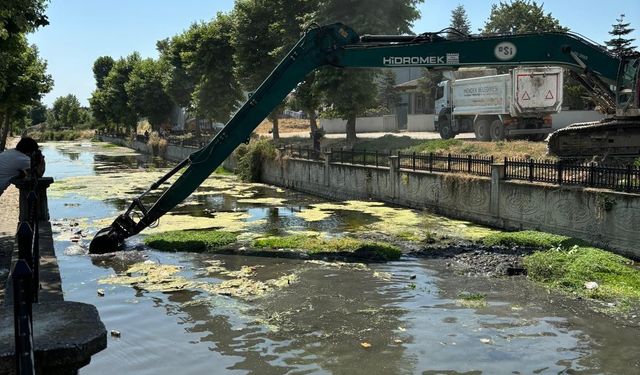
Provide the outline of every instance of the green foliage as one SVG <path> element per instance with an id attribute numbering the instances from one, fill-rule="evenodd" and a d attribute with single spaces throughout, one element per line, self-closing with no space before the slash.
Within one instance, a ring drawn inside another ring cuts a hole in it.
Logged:
<path id="1" fill-rule="evenodd" d="M 101 56 L 96 59 L 94 63 L 92 68 L 96 82 L 97 89 L 102 89 L 104 86 L 104 82 L 109 73 L 113 67 L 115 63 L 114 59 L 109 56 Z"/>
<path id="2" fill-rule="evenodd" d="M 315 236 L 294 235 L 289 236 L 260 238 L 253 241 L 252 245 L 257 248 L 280 249 L 290 249 L 303 250 L 310 253 L 333 253 L 338 252 L 368 254 L 370 258 L 389 260 L 395 260 L 400 258 L 402 254 L 398 247 L 391 244 L 381 242 L 363 241 L 347 237 L 326 239 Z"/>
<path id="3" fill-rule="evenodd" d="M 485 24 L 483 33 L 487 34 L 496 33 L 520 33 L 533 32 L 556 31 L 567 31 L 568 29 L 560 25 L 560 22 L 549 13 L 545 14 L 543 4 L 538 5 L 536 1 L 524 0 L 514 0 L 508 3 L 502 1 L 498 4 L 493 4 L 491 8 L 491 13 L 488 20 Z"/>
<path id="4" fill-rule="evenodd" d="M 17 34 L 4 41 L 0 41 L 0 124 L 2 128 L 0 136 L 0 151 L 4 150 L 7 134 L 12 123 L 18 122 L 23 123 L 28 107 L 41 99 L 42 95 L 50 91 L 53 85 L 53 80 L 46 72 L 46 62 L 40 58 L 36 47 L 28 44 L 25 35 Z"/>
<path id="5" fill-rule="evenodd" d="M 190 252 L 200 252 L 209 251 L 232 244 L 237 241 L 237 234 L 225 231 L 209 230 L 192 230 L 188 231 L 173 231 L 150 235 L 144 238 L 145 244 L 161 251 Z"/>
<path id="6" fill-rule="evenodd" d="M 273 69 L 300 37 L 302 30 L 302 19 L 315 8 L 316 0 L 275 0 L 271 1 L 253 0 L 239 0 L 235 2 L 234 13 L 234 30 L 232 41 L 235 51 L 235 61 L 239 79 L 245 91 L 254 91 L 266 79 Z M 278 118 L 284 107 L 279 105 L 272 112 L 269 118 L 273 124 L 273 139 L 279 139 Z"/>
<path id="7" fill-rule="evenodd" d="M 5 46 L 4 42 L 14 36 L 20 34 L 34 31 L 37 27 L 45 26 L 49 24 L 45 11 L 47 0 L 3 0 L 0 6 L 0 51 Z"/>
<path id="8" fill-rule="evenodd" d="M 634 52 L 637 47 L 632 45 L 632 43 L 636 39 L 630 38 L 623 38 L 627 35 L 634 31 L 634 29 L 630 28 L 630 23 L 625 23 L 624 20 L 625 15 L 621 13 L 620 18 L 616 19 L 617 24 L 612 25 L 612 30 L 608 33 L 613 36 L 610 40 L 605 42 L 605 43 L 610 51 L 619 56 L 629 54 Z"/>
<path id="9" fill-rule="evenodd" d="M 74 140 L 81 139 L 83 135 L 81 131 L 72 129 L 68 129 L 66 130 L 49 130 L 35 133 L 30 135 L 35 139 L 41 142 L 48 141 L 69 141 Z"/>
<path id="10" fill-rule="evenodd" d="M 95 90 L 90 99 L 91 108 L 97 120 L 104 124 L 111 123 L 130 129 L 134 129 L 137 122 L 137 114 L 135 110 L 131 105 L 129 96 L 126 90 L 126 84 L 129 82 L 131 74 L 134 69 L 141 61 L 140 56 L 136 51 L 125 58 L 118 59 L 113 65 L 103 82 L 103 87 Z"/>
<path id="11" fill-rule="evenodd" d="M 29 116 L 29 125 L 31 126 L 40 124 L 46 121 L 47 117 L 47 107 L 39 101 L 29 107 L 28 118 Z"/>
<path id="12" fill-rule="evenodd" d="M 47 118 L 48 125 L 54 129 L 65 128 L 74 128 L 80 124 L 82 119 L 81 116 L 81 109 L 79 101 L 72 93 L 66 96 L 56 98 L 52 106 L 48 120 Z"/>
<path id="13" fill-rule="evenodd" d="M 137 114 L 138 117 L 146 117 L 154 130 L 158 130 L 160 125 L 167 122 L 173 107 L 173 103 L 170 97 L 165 93 L 163 85 L 166 73 L 169 69 L 167 65 L 160 61 L 149 59 L 145 59 L 135 64 L 132 69 L 128 80 L 125 84 L 125 88 L 129 104 Z"/>
<path id="14" fill-rule="evenodd" d="M 183 33 L 158 43 L 161 59 L 169 68 L 164 84 L 166 92 L 179 106 L 187 108 L 198 116 L 219 122 L 226 122 L 237 107 L 242 95 L 234 68 L 234 48 L 231 43 L 233 27 L 233 20 L 231 16 L 219 12 L 215 19 L 206 23 L 194 24 Z"/>
<path id="15" fill-rule="evenodd" d="M 263 160 L 274 159 L 276 156 L 276 150 L 274 145 L 267 140 L 260 140 L 241 145 L 236 150 L 238 161 L 236 173 L 242 181 L 249 182 L 259 182 L 261 178 L 261 168 Z"/>
<path id="16" fill-rule="evenodd" d="M 521 231 L 517 232 L 502 232 L 489 235 L 483 239 L 483 243 L 488 246 L 494 246 L 498 245 L 509 246 L 519 246 L 532 247 L 542 249 L 548 249 L 560 246 L 565 247 L 569 247 L 575 245 L 586 245 L 586 242 L 576 239 L 570 237 L 535 231 Z"/>
<path id="17" fill-rule="evenodd" d="M 525 258 L 524 264 L 530 277 L 549 286 L 566 290 L 587 297 L 605 300 L 614 298 L 633 299 L 640 299 L 640 271 L 632 266 L 633 262 L 623 257 L 597 248 L 576 246 L 569 248 L 561 246 L 555 249 L 537 252 Z M 590 290 L 586 289 L 584 284 L 588 282 L 597 282 L 599 287 Z"/>

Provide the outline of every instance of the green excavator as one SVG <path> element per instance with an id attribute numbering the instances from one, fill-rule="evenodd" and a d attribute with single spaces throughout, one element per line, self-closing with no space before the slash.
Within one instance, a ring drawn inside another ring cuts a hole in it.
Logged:
<path id="1" fill-rule="evenodd" d="M 129 237 L 141 232 L 185 199 L 229 156 L 238 145 L 248 140 L 252 132 L 271 111 L 311 72 L 323 66 L 346 68 L 366 68 L 423 67 L 442 70 L 473 66 L 560 66 L 566 68 L 588 91 L 601 110 L 611 116 L 598 122 L 576 124 L 554 132 L 549 139 L 549 151 L 560 157 L 590 157 L 594 155 L 637 156 L 640 152 L 639 55 L 619 57 L 611 54 L 604 48 L 573 33 L 555 32 L 482 36 L 468 36 L 451 29 L 411 36 L 369 35 L 360 36 L 346 25 L 338 23 L 309 29 L 218 134 L 205 146 L 190 155 L 133 201 L 125 212 L 117 217 L 110 226 L 99 231 L 90 244 L 90 253 L 114 252 Z M 179 171 L 180 175 L 148 209 L 143 203 L 141 198 L 156 189 Z M 446 38 L 452 34 L 457 34 L 455 38 Z"/>

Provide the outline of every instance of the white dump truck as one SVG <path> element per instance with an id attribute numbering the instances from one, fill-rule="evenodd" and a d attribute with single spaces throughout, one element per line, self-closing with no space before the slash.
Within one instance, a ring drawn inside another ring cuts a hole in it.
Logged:
<path id="1" fill-rule="evenodd" d="M 496 74 L 470 78 L 455 79 L 455 75 L 450 75 L 450 79 L 439 83 L 436 91 L 435 110 L 435 126 L 443 139 L 453 138 L 456 134 L 473 131 L 477 139 L 483 141 L 520 138 L 539 141 L 544 140 L 552 130 L 551 114 L 561 111 L 563 92 L 563 69 L 558 67 L 529 67 L 527 68 L 514 68 L 507 74 Z"/>

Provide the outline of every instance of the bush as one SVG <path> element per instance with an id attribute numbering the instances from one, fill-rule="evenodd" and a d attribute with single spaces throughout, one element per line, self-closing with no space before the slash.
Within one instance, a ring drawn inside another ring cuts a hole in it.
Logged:
<path id="1" fill-rule="evenodd" d="M 259 141 L 251 142 L 247 145 L 243 144 L 237 148 L 236 152 L 238 159 L 236 170 L 237 175 L 245 182 L 259 182 L 261 177 L 262 160 L 273 159 L 276 157 L 276 148 L 269 140 L 259 140 Z"/>

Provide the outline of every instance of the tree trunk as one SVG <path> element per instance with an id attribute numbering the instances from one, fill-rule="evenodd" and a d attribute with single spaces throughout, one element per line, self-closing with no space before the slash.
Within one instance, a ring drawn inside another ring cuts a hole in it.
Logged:
<path id="1" fill-rule="evenodd" d="M 310 131 L 313 133 L 314 133 L 318 130 L 317 123 L 317 115 L 315 110 L 309 110 L 310 127 Z"/>
<path id="2" fill-rule="evenodd" d="M 278 141 L 280 140 L 279 131 L 279 120 L 276 114 L 271 118 L 272 125 L 273 123 L 272 132 L 273 140 Z"/>
<path id="3" fill-rule="evenodd" d="M 346 139 L 347 145 L 351 146 L 355 143 L 357 139 L 356 132 L 356 116 L 350 116 L 347 120 L 346 127 Z"/>
<path id="4" fill-rule="evenodd" d="M 1 128 L 0 141 L 0 152 L 3 152 L 5 150 L 8 132 L 9 132 L 9 116 L 8 111 L 4 111 L 6 112 L 0 113 L 0 118 L 2 124 Z"/>

